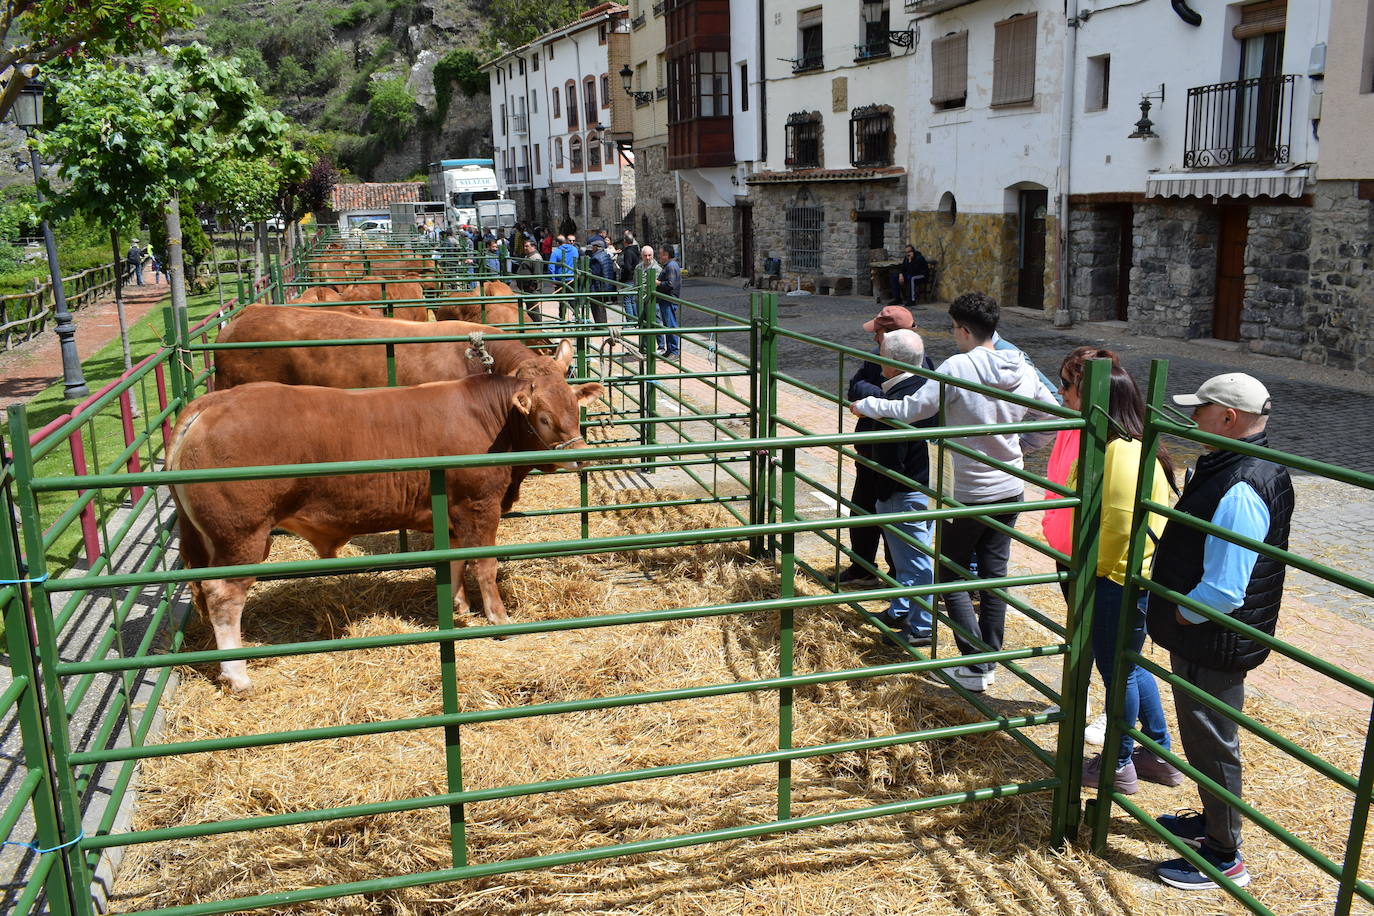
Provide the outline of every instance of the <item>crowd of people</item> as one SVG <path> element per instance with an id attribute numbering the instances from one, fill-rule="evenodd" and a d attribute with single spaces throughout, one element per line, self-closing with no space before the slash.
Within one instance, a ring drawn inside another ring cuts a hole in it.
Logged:
<path id="1" fill-rule="evenodd" d="M 1134 380 L 1113 351 L 1082 346 L 1065 356 L 1053 387 L 1020 350 L 998 336 L 999 306 L 989 295 L 959 295 L 948 308 L 957 352 L 934 367 L 935 372 L 1009 394 L 1079 409 L 1087 361 L 1110 360 L 1109 423 L 1093 595 L 1091 645 L 1097 670 L 1109 692 L 1118 673 L 1123 678 L 1124 718 L 1166 751 L 1173 746 L 1160 693 L 1151 673 L 1127 661 L 1115 666 L 1145 420 L 1145 402 Z M 1181 523 L 1151 515 L 1144 564 L 1158 583 L 1217 613 L 1272 635 L 1277 621 L 1284 578 L 1283 563 Z M 1152 500 L 1265 544 L 1286 549 L 1294 496 L 1287 469 L 1263 459 L 1228 450 L 1208 450 L 1182 482 L 1175 461 L 1161 444 L 1154 456 Z M 874 586 L 880 532 L 892 578 L 903 586 L 1006 577 L 1017 514 L 991 508 L 988 515 L 941 520 L 941 564 L 934 563 L 930 521 L 850 529 L 854 564 L 837 575 L 840 585 Z M 1182 680 L 1235 710 L 1243 708 L 1245 675 L 1268 657 L 1266 646 L 1183 605 L 1148 592 L 1124 616 L 1126 649 L 1140 653 L 1147 635 L 1169 653 L 1171 670 Z M 869 361 L 851 377 L 848 396 L 860 430 L 879 429 L 884 418 L 928 427 L 936 422 L 943 393 L 947 426 L 1002 425 L 1051 415 L 993 395 L 955 386 L 930 384 L 925 376 Z M 893 513 L 926 509 L 930 476 L 929 451 L 924 440 L 859 446 L 859 454 L 885 470 L 857 466 L 852 501 L 858 512 Z M 1241 372 L 1212 377 L 1194 392 L 1173 397 L 1204 433 L 1263 446 L 1271 402 L 1263 383 Z M 1242 794 L 1238 723 L 1176 685 L 1173 698 L 1183 755 L 1192 767 L 1237 798 Z M 1160 816 L 1157 822 L 1239 886 L 1251 880 L 1240 854 L 1242 816 L 1220 796 L 1199 785 L 1202 810 Z M 1002 650 L 1007 603 L 997 590 L 946 592 L 942 598 L 961 655 Z M 1023 467 L 1025 451 L 1052 443 L 1047 479 L 1076 487 L 1079 431 L 1041 435 L 994 432 L 960 439 L 968 449 L 1008 466 Z M 1166 759 L 1125 735 L 1083 764 L 1083 784 L 1098 787 L 1104 765 L 1113 767 L 1115 791 L 1133 795 L 1143 780 L 1173 787 L 1185 779 Z M 952 497 L 965 507 L 998 507 L 1023 501 L 1023 481 L 1001 467 L 951 451 Z M 875 353 L 907 367 L 933 367 L 907 307 L 888 306 L 862 327 L 875 338 Z M 935 623 L 929 598 L 898 597 L 883 612 L 892 628 L 914 647 L 930 645 Z M 1182 857 L 1158 864 L 1154 872 L 1165 884 L 1188 890 L 1217 888 L 1212 878 Z M 1044 538 L 1056 551 L 1072 557 L 1073 509 L 1052 509 L 1042 513 Z M 996 664 L 975 662 L 946 669 L 953 682 L 974 693 L 993 685 Z"/>

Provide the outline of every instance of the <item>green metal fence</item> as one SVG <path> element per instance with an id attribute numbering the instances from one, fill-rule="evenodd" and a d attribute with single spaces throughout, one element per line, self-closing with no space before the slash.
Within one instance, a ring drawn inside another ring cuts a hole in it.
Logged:
<path id="1" fill-rule="evenodd" d="M 778 344 L 786 338 L 835 363 L 838 379 L 871 354 L 781 328 L 775 295 L 754 295 L 747 319 L 672 299 L 681 310 L 696 309 L 707 323 L 683 329 L 684 356 L 658 357 L 649 341 L 662 331 L 652 285 L 593 292 L 583 264 L 566 284 L 540 299 L 561 303 L 539 330 L 577 342 L 573 381 L 598 380 L 608 387 L 607 405 L 585 413 L 586 450 L 170 472 L 158 469 L 170 421 L 208 380 L 218 319 L 193 329 L 183 316 L 168 316 L 168 345 L 106 393 L 108 405 L 131 393 L 140 398 L 143 431 L 115 456 L 94 457 L 95 474 L 55 459 L 69 426 L 88 428 L 92 446 L 106 417 L 98 407 L 31 442 L 23 410 L 10 411 L 13 460 L 5 469 L 21 524 L 0 536 L 0 592 L 14 677 L 0 696 L 0 715 L 13 714 L 24 735 L 24 794 L 0 813 L 0 838 L 11 837 L 23 817 L 36 824 L 33 860 L 14 912 L 90 913 L 92 877 L 104 852 L 134 845 L 409 810 L 446 809 L 450 828 L 451 864 L 441 869 L 157 910 L 198 915 L 270 907 L 745 838 L 1029 793 L 1045 793 L 1053 813 L 1050 843 L 1073 839 L 1081 818 L 1080 769 L 1097 524 L 1101 475 L 1108 430 L 1106 365 L 1088 366 L 1082 412 L 1035 404 L 1052 417 L 1001 426 L 997 431 L 1029 435 L 1081 429 L 1078 488 L 1063 487 L 1013 465 L 1001 469 L 1055 497 L 963 506 L 939 485 L 950 453 L 971 454 L 962 439 L 989 433 L 988 427 L 899 428 L 871 433 L 847 433 L 843 400 L 779 371 Z M 776 677 L 494 709 L 459 709 L 454 648 L 462 640 L 772 612 L 778 613 Z M 143 759 L 416 730 L 442 729 L 446 754 L 445 791 L 419 797 L 135 831 L 114 829 L 117 809 Z M 435 534 L 433 548 L 342 558 L 189 570 L 178 564 L 165 487 L 199 481 L 338 476 L 362 473 L 427 474 Z M 152 734 L 158 708 L 178 666 L 424 644 L 438 646 L 443 712 L 421 717 L 164 744 Z M 747 693 L 777 696 L 777 746 L 765 752 L 476 790 L 464 786 L 462 725 Z M 777 563 L 777 598 L 479 627 L 456 626 L 448 561 L 566 556 L 725 542 L 748 543 L 758 557 Z M 508 798 L 762 765 L 776 767 L 777 818 L 701 832 L 502 861 L 472 862 L 467 835 L 468 805 Z M 183 583 L 238 575 L 275 579 L 419 567 L 435 569 L 436 630 L 218 650 L 182 651 Z M 855 809 L 797 812 L 792 799 L 793 760 L 986 733 L 1005 733 L 1042 766 L 1040 777 Z M 840 592 L 812 549 L 822 543 L 840 565 L 844 529 L 878 524 L 899 538 L 898 522 L 979 517 L 1067 570 L 987 579 L 940 556 L 939 534 L 931 546 L 908 540 L 959 576 L 959 580 L 906 588 L 888 577 L 877 589 Z M 447 535 L 446 468 L 581 461 L 577 504 L 538 511 L 581 516 L 579 538 L 481 548 L 452 546 Z M 794 747 L 794 692 L 810 685 L 919 674 L 941 678 L 981 714 L 976 722 Z M 972 588 L 998 591 L 1046 636 L 1042 642 L 959 657 L 905 646 L 867 607 L 895 596 L 915 596 L 953 628 L 934 596 Z M 330 271 L 344 253 L 368 252 L 367 272 L 376 277 L 418 254 L 428 260 L 424 306 L 448 303 L 482 271 L 471 253 L 438 249 L 419 240 L 340 240 L 325 234 L 216 317 L 228 317 L 250 296 L 286 302 L 292 291 L 341 279 Z M 861 446 L 896 439 L 935 444 L 934 484 L 897 480 L 931 498 L 926 511 L 865 515 L 848 513 L 844 468 L 852 462 L 892 474 L 855 452 Z M 851 606 L 907 653 L 895 663 L 796 674 L 796 615 L 831 606 Z M 588 519 L 601 511 L 707 503 L 718 505 L 734 519 L 728 527 L 590 538 Z M 1060 709 L 1009 717 L 947 678 L 949 666 L 994 661 Z M 676 468 L 701 494 L 603 507 L 589 500 L 589 479 L 628 467 L 647 472 Z M 1056 508 L 1076 509 L 1073 553 L 1067 557 L 989 516 Z M 99 508 L 95 555 L 84 569 L 53 553 L 92 502 Z M 1063 624 L 1012 589 L 1064 582 L 1070 586 L 1070 610 Z M 789 408 L 796 396 L 835 404 L 835 425 L 812 429 Z M 95 728 L 72 732 L 93 684 L 117 697 L 93 713 Z M 1034 658 L 1060 658 L 1060 690 L 1024 666 Z M 382 346 L 459 338 L 309 341 L 310 346 Z M 1002 392 L 916 370 L 937 385 L 1018 401 Z M 125 638 L 134 605 L 145 608 L 147 627 L 134 643 Z M 63 651 L 84 628 L 99 634 L 92 650 Z M 112 802 L 101 809 L 90 805 L 91 786 L 103 778 Z M 1044 725 L 1059 726 L 1052 748 L 1023 732 Z M 591 324 L 591 299 L 605 302 L 607 327 Z M 163 404 L 148 384 L 165 374 L 170 390 Z M 826 586 L 824 594 L 797 594 L 804 578 Z M 1361 773 L 1362 805 L 1367 809 L 1370 778 Z M 815 493 L 828 498 L 833 510 L 816 511 Z M 631 317 L 624 297 L 635 296 L 639 312 Z"/>

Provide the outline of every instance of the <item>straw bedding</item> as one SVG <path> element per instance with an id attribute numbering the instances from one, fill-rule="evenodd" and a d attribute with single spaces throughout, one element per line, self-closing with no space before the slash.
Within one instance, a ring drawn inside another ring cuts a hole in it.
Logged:
<path id="1" fill-rule="evenodd" d="M 866 914 L 1219 912 L 1230 908 L 1223 899 L 1165 893 L 1135 879 L 1163 850 L 1132 830 L 1113 844 L 1110 864 L 1076 849 L 1046 849 L 1050 796 L 1040 794 L 756 839 L 302 905 L 291 912 L 379 914 L 498 913 L 843 913 Z M 755 614 L 458 643 L 460 708 L 479 709 L 769 677 L 777 674 L 777 615 Z M 113 903 L 119 911 L 174 905 L 449 867 L 450 855 L 446 808 L 130 847 Z M 142 829 L 446 792 L 440 729 L 151 760 L 143 768 L 136 826 Z M 464 786 L 479 788 L 766 751 L 777 746 L 777 695 L 759 693 L 468 726 L 462 730 Z M 776 816 L 776 767 L 761 767 L 486 802 L 467 806 L 470 862 L 487 862 L 771 820 Z M 215 686 L 212 670 L 187 671 L 169 712 L 165 740 L 174 741 L 441 713 L 437 648 L 420 646 L 250 662 L 257 693 L 236 699 Z M 529 620 L 720 603 L 776 594 L 774 569 L 750 561 L 737 544 L 502 563 L 500 582 L 514 620 Z M 795 762 L 793 814 L 806 815 L 1043 776 L 1043 768 L 1006 735 L 991 735 Z M 413 571 L 258 584 L 244 614 L 249 644 L 414 631 L 434 626 L 432 573 Z M 797 691 L 795 744 L 805 745 L 976 720 L 975 714 L 947 689 L 922 676 L 830 685 Z M 848 610 L 798 611 L 796 671 L 827 670 L 897 661 L 901 658 Z M 593 535 L 687 529 L 728 523 L 719 508 L 622 510 L 593 518 Z M 1324 823 L 1344 824 L 1349 802 L 1292 786 L 1270 793 L 1263 783 L 1273 780 L 1252 741 L 1258 793 L 1321 836 Z M 576 537 L 576 516 L 503 522 L 501 538 L 509 542 Z M 528 481 L 520 509 L 576 504 L 572 480 L 564 477 Z M 1359 750 L 1356 739 L 1289 716 L 1284 722 L 1343 759 Z M 1279 912 L 1306 912 L 1314 881 L 1287 886 L 1267 875 L 1265 895 L 1292 901 Z M 1196 804 L 1191 791 L 1148 788 L 1146 808 L 1164 810 Z M 304 542 L 278 537 L 272 560 L 313 557 Z M 1034 711 L 1044 703 L 994 689 L 1003 712 Z M 593 490 L 603 502 L 632 502 L 664 493 Z M 394 538 L 357 538 L 349 552 L 393 550 Z M 212 645 L 207 628 L 195 622 L 188 644 Z M 1011 628 L 1008 641 L 1038 639 L 1028 628 Z"/>

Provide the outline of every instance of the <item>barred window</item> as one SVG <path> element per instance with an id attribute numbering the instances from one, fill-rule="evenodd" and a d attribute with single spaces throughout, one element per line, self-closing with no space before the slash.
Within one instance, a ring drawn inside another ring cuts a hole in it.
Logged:
<path id="1" fill-rule="evenodd" d="M 583 95 L 586 117 L 586 125 L 589 129 L 598 123 L 598 108 L 596 78 L 588 75 L 584 80 Z"/>
<path id="2" fill-rule="evenodd" d="M 554 166 L 557 168 L 562 168 L 564 164 L 564 147 L 562 138 L 555 138 L 553 147 L 554 153 Z"/>
<path id="3" fill-rule="evenodd" d="M 819 112 L 799 112 L 789 116 L 785 126 L 786 149 L 785 164 L 791 168 L 818 168 L 822 163 L 821 150 L 821 118 Z"/>
<path id="4" fill-rule="evenodd" d="M 570 80 L 565 83 L 567 119 L 569 128 L 574 128 L 578 127 L 578 116 L 576 86 L 574 82 Z"/>
<path id="5" fill-rule="evenodd" d="M 569 139 L 569 156 L 570 168 L 573 173 L 580 173 L 583 169 L 582 153 L 583 149 L 582 139 L 578 136 L 574 136 Z"/>
<path id="6" fill-rule="evenodd" d="M 587 149 L 588 171 L 600 171 L 602 166 L 601 152 L 602 148 L 599 136 L 594 132 L 588 135 L 587 142 Z"/>
<path id="7" fill-rule="evenodd" d="M 1027 104 L 1034 101 L 1037 15 L 1032 13 L 1013 17 L 995 24 L 993 92 L 991 104 L 995 106 L 1002 105 Z"/>
<path id="8" fill-rule="evenodd" d="M 967 77 L 968 73 L 967 50 L 968 32 L 963 31 L 946 35 L 931 42 L 932 75 L 932 89 L 931 104 L 938 109 L 964 108 L 967 98 Z"/>
<path id="9" fill-rule="evenodd" d="M 852 165 L 859 167 L 888 166 L 892 164 L 895 141 L 892 110 L 890 106 L 871 105 L 854 109 L 851 113 L 850 128 L 850 157 Z"/>
<path id="10" fill-rule="evenodd" d="M 824 209 L 815 203 L 809 189 L 803 188 L 785 210 L 786 252 L 788 269 L 796 271 L 819 271 L 821 267 L 821 249 L 824 224 Z"/>

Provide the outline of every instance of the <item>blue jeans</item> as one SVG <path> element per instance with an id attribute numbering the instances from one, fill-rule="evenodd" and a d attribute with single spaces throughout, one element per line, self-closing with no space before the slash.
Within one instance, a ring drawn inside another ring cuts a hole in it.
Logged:
<path id="1" fill-rule="evenodd" d="M 890 532 L 884 531 L 884 539 L 893 564 L 894 576 L 902 586 L 930 585 L 934 578 L 933 558 Z M 931 597 L 907 596 L 892 598 L 887 614 L 891 618 L 905 620 L 903 632 L 911 636 L 930 637 L 933 623 L 930 607 Z M 912 491 L 897 491 L 877 501 L 875 508 L 877 513 L 889 513 L 924 510 L 928 504 L 925 495 Z M 928 546 L 932 544 L 932 524 L 929 520 L 904 522 L 893 526 Z"/>
<path id="2" fill-rule="evenodd" d="M 1091 639 L 1095 663 L 1107 690 L 1111 690 L 1117 633 L 1124 587 L 1110 579 L 1098 577 L 1096 581 Z M 1171 746 L 1157 684 L 1152 675 L 1135 665 L 1127 663 L 1122 666 L 1126 679 L 1122 720 L 1131 723 L 1139 722 L 1143 733 L 1166 748 Z M 1127 635 L 1125 646 L 1128 651 L 1140 652 L 1146 635 L 1145 594 L 1130 617 L 1131 630 Z M 1116 764 L 1118 768 L 1131 759 L 1135 743 L 1130 736 L 1122 734 L 1119 745 Z"/>
<path id="3" fill-rule="evenodd" d="M 659 323 L 668 328 L 678 328 L 678 306 L 673 303 L 658 303 Z M 666 349 L 667 355 L 676 355 L 680 350 L 680 337 L 674 333 L 657 337 L 657 343 Z"/>
<path id="4" fill-rule="evenodd" d="M 639 313 L 637 296 L 633 295 L 627 295 L 622 298 L 622 303 L 626 318 L 630 322 L 637 322 Z"/>
<path id="5" fill-rule="evenodd" d="M 144 285 L 142 270 L 142 261 L 130 264 L 130 273 L 136 281 L 136 285 Z"/>

